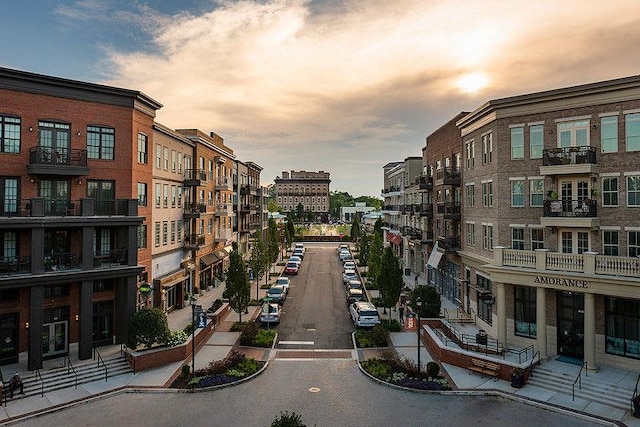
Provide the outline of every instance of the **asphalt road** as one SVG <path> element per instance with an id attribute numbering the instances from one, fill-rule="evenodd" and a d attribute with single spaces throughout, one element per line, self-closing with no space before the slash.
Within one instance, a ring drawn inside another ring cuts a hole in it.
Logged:
<path id="1" fill-rule="evenodd" d="M 348 313 L 346 301 L 346 293 L 342 280 L 343 265 L 337 254 L 338 243 L 305 243 L 305 256 L 297 276 L 290 276 L 291 288 L 283 307 L 281 322 L 277 327 L 278 333 L 278 349 L 352 349 L 351 333 L 354 329 Z"/>

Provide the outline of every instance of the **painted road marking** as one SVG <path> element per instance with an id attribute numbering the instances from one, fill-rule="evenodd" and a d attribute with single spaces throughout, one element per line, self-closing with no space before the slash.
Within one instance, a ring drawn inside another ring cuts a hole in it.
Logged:
<path id="1" fill-rule="evenodd" d="M 314 341 L 279 341 L 278 344 L 289 345 L 314 345 Z"/>

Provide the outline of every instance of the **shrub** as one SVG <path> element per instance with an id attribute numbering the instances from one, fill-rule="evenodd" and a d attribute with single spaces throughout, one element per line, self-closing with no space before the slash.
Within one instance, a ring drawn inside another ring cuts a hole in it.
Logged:
<path id="1" fill-rule="evenodd" d="M 307 426 L 303 423 L 300 415 L 293 412 L 290 415 L 287 410 L 284 413 L 280 411 L 280 415 L 275 418 L 271 423 L 271 427 L 305 427 Z"/>
<path id="2" fill-rule="evenodd" d="M 365 360 L 362 364 L 363 369 L 371 375 L 375 377 L 380 379 L 384 379 L 388 378 L 390 369 L 388 364 L 383 360 L 375 358 Z"/>
<path id="3" fill-rule="evenodd" d="M 252 343 L 253 346 L 260 347 L 265 347 L 267 348 L 272 346 L 275 336 L 275 330 L 271 329 L 267 330 L 259 329 Z"/>
<path id="4" fill-rule="evenodd" d="M 355 332 L 355 337 L 357 345 L 361 348 L 376 347 L 384 347 L 388 346 L 388 331 L 383 327 L 377 324 L 372 330 L 366 330 L 360 329 Z"/>
<path id="5" fill-rule="evenodd" d="M 242 329 L 242 332 L 239 339 L 240 345 L 247 346 L 252 346 L 254 341 L 260 330 L 259 325 L 255 322 L 246 323 Z"/>
<path id="6" fill-rule="evenodd" d="M 164 344 L 168 346 L 173 347 L 180 345 L 187 341 L 189 334 L 183 331 L 172 331 L 165 337 Z"/>
<path id="7" fill-rule="evenodd" d="M 397 319 L 393 319 L 390 321 L 387 319 L 381 319 L 381 324 L 387 331 L 392 332 L 398 332 L 402 331 L 402 328 L 400 323 Z"/>
<path id="8" fill-rule="evenodd" d="M 129 319 L 128 332 L 128 347 L 135 349 L 138 345 L 142 344 L 148 349 L 154 344 L 163 342 L 170 331 L 168 326 L 166 314 L 158 308 L 146 308 L 133 313 Z"/>
<path id="9" fill-rule="evenodd" d="M 242 332 L 244 328 L 247 324 L 247 322 L 236 322 L 231 326 L 230 331 L 233 332 Z"/>
<path id="10" fill-rule="evenodd" d="M 218 310 L 218 309 L 222 307 L 223 303 L 222 299 L 219 298 L 215 300 L 207 311 L 210 312 L 214 312 Z"/>
<path id="11" fill-rule="evenodd" d="M 426 371 L 429 378 L 436 378 L 438 375 L 440 371 L 440 366 L 435 362 L 431 361 L 427 363 Z"/>
<path id="12" fill-rule="evenodd" d="M 191 367 L 188 365 L 183 365 L 181 369 L 181 376 L 185 378 L 188 377 L 191 372 Z"/>
<path id="13" fill-rule="evenodd" d="M 194 327 L 193 323 L 189 323 L 183 330 L 183 332 L 187 334 L 187 335 L 191 335 L 194 329 Z"/>

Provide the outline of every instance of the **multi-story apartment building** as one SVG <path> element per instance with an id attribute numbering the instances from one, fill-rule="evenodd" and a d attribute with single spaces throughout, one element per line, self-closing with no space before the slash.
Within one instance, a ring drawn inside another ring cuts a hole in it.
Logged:
<path id="1" fill-rule="evenodd" d="M 194 203 L 197 208 L 189 211 L 189 222 L 185 223 L 185 245 L 192 253 L 187 267 L 192 270 L 193 288 L 188 291 L 195 293 L 215 285 L 216 281 L 221 278 L 228 263 L 228 254 L 236 237 L 233 231 L 233 175 L 235 156 L 230 148 L 225 145 L 221 137 L 212 132 L 208 135 L 198 129 L 176 129 L 177 133 L 183 135 L 194 143 L 193 166 L 185 170 L 184 185 L 185 202 L 190 206 Z"/>
<path id="2" fill-rule="evenodd" d="M 523 347 L 533 344 L 543 357 L 558 355 L 586 360 L 589 370 L 604 364 L 635 370 L 640 369 L 640 229 L 636 213 L 640 206 L 640 76 L 625 78 L 489 101 L 458 121 L 463 143 L 463 221 L 465 226 L 460 254 L 464 270 L 461 275 L 468 297 L 463 306 L 475 311 L 480 325 L 496 334 L 500 342 Z"/>
<path id="3" fill-rule="evenodd" d="M 330 200 L 330 173 L 322 171 L 317 172 L 297 171 L 290 172 L 283 171 L 281 177 L 276 177 L 274 181 L 276 189 L 276 200 L 279 206 L 281 206 L 284 212 L 288 212 L 297 213 L 301 211 L 308 220 L 327 222 L 329 218 Z"/>
<path id="4" fill-rule="evenodd" d="M 154 282 L 146 301 L 139 302 L 162 308 L 166 313 L 182 306 L 185 297 L 191 290 L 191 270 L 196 267 L 190 260 L 191 254 L 185 246 L 184 239 L 185 223 L 207 212 L 207 204 L 196 201 L 185 203 L 183 191 L 185 169 L 190 167 L 195 146 L 194 142 L 166 127 L 156 123 L 154 129 L 155 158 L 153 162 L 153 172 L 152 197 L 149 201 L 153 206 L 150 224 L 153 228 L 151 276 Z"/>
<path id="5" fill-rule="evenodd" d="M 237 161 L 235 166 L 236 170 L 234 176 L 235 181 L 236 199 L 234 203 L 234 209 L 236 213 L 234 225 L 234 230 L 238 236 L 238 243 L 239 251 L 245 259 L 248 259 L 250 252 L 250 238 L 251 234 L 263 229 L 261 220 L 262 212 L 262 207 L 260 181 L 260 174 L 263 168 L 253 162 L 245 162 Z"/>
<path id="6" fill-rule="evenodd" d="M 76 351 L 80 359 L 91 358 L 94 345 L 126 341 L 128 317 L 135 311 L 137 287 L 146 288 L 151 270 L 150 224 L 144 219 L 151 217 L 152 160 L 149 155 L 153 146 L 153 125 L 155 113 L 162 105 L 140 92 L 0 68 L 0 160 L 3 165 L 0 180 L 0 240 L 0 363 L 4 364 L 27 360 L 30 369 L 41 366 L 42 360 Z"/>

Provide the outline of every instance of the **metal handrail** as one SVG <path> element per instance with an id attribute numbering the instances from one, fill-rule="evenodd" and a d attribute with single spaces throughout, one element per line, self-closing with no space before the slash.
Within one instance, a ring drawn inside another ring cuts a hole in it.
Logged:
<path id="1" fill-rule="evenodd" d="M 39 378 L 41 385 L 41 397 L 44 397 L 44 382 L 39 369 L 37 363 L 35 359 L 31 359 L 31 364 L 36 367 L 35 368 L 35 379 L 38 380 Z"/>
<path id="2" fill-rule="evenodd" d="M 94 347 L 93 358 L 93 360 L 96 360 L 96 355 L 98 363 L 97 366 L 100 367 L 100 361 L 104 367 L 105 371 L 105 380 L 107 383 L 108 379 L 108 369 L 97 348 L 98 347 Z"/>
<path id="3" fill-rule="evenodd" d="M 3 375 L 1 369 L 0 372 L 0 385 L 2 386 L 2 390 L 6 389 L 5 388 L 5 383 Z M 2 392 L 2 406 L 7 406 L 7 393 Z"/>
<path id="4" fill-rule="evenodd" d="M 519 350 L 509 349 L 508 351 L 513 354 L 517 354 L 518 356 L 519 364 L 523 364 L 521 357 L 524 352 L 525 356 L 525 361 L 528 360 L 528 351 L 531 350 L 533 354 L 534 352 L 534 346 L 533 344 L 529 346 Z M 535 353 L 534 356 L 535 358 Z"/>
<path id="5" fill-rule="evenodd" d="M 78 383 L 78 375 L 71 362 L 69 355 L 68 354 L 64 356 L 67 364 L 67 374 L 71 373 L 69 372 L 71 371 L 74 373 L 75 377 L 75 389 L 77 389 Z"/>
<path id="6" fill-rule="evenodd" d="M 525 369 L 529 372 L 529 376 L 532 376 L 533 374 L 533 366 L 536 361 L 536 355 L 538 358 L 538 363 L 540 362 L 541 358 L 541 354 L 539 350 L 535 352 L 531 360 L 528 365 Z"/>
<path id="7" fill-rule="evenodd" d="M 585 368 L 587 368 L 587 361 L 585 360 L 582 365 L 579 371 L 577 376 L 572 385 L 572 400 L 575 401 L 575 386 L 577 381 L 579 390 L 581 390 L 581 375 L 584 368 L 585 372 L 585 376 L 588 376 L 587 372 Z"/>
<path id="8" fill-rule="evenodd" d="M 442 307 L 443 315 L 444 318 L 448 320 L 449 320 L 449 317 L 448 312 L 446 307 Z"/>
<path id="9" fill-rule="evenodd" d="M 130 352 L 126 351 L 128 347 L 125 343 L 121 343 L 120 348 L 120 353 L 121 355 L 125 355 L 125 359 L 132 364 L 133 374 L 136 375 L 136 361 L 135 357 L 131 357 L 130 359 L 126 359 L 126 354 Z"/>
<path id="10" fill-rule="evenodd" d="M 471 316 L 473 320 L 474 324 L 476 324 L 477 318 L 477 316 L 473 308 L 470 307 L 469 310 Z"/>
<path id="11" fill-rule="evenodd" d="M 640 382 L 640 373 L 637 378 L 636 383 L 634 389 L 633 395 L 631 399 L 631 404 L 632 412 L 635 412 L 634 402 L 639 395 L 638 390 L 638 386 Z"/>

